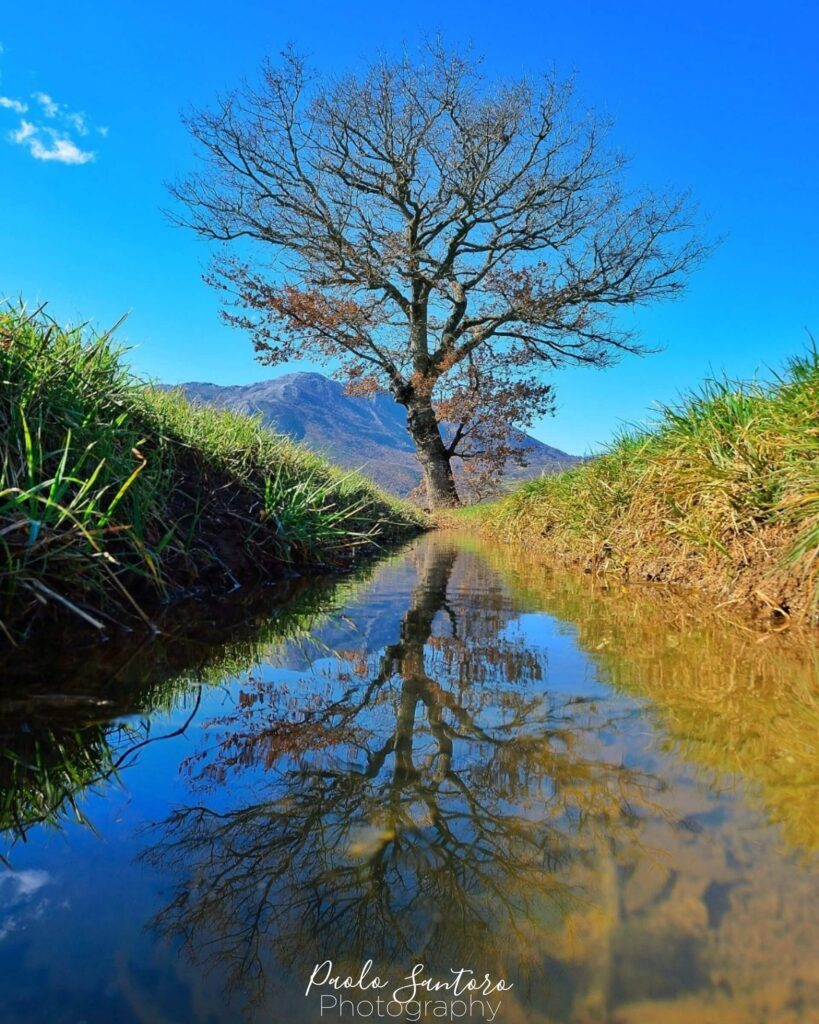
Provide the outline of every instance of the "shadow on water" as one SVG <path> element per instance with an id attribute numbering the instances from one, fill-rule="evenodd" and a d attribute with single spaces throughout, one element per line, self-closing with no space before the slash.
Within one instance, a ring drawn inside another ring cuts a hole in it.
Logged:
<path id="1" fill-rule="evenodd" d="M 40 839 L 48 822 L 63 827 L 62 867 L 88 855 L 78 816 L 124 847 L 113 898 L 151 880 L 137 911 L 92 925 L 81 918 L 82 897 L 50 926 L 82 935 L 96 962 L 84 967 L 93 990 L 115 949 L 119 958 L 108 1004 L 70 993 L 77 980 L 38 987 L 40 1016 L 25 1016 L 23 997 L 0 1004 L 7 1020 L 240 1020 L 318 1020 L 302 993 L 311 965 L 329 958 L 354 970 L 369 958 L 384 975 L 400 978 L 417 961 L 442 978 L 460 966 L 515 982 L 497 1019 L 508 1022 L 812 1021 L 819 1002 L 819 922 L 812 907 L 819 892 L 814 861 L 819 764 L 816 674 L 810 650 L 699 618 L 689 601 L 659 590 L 613 589 L 539 565 L 529 554 L 441 534 L 428 537 L 355 580 L 238 598 L 217 610 L 194 605 L 166 624 L 166 637 L 47 659 L 5 680 L 0 705 L 0 813 L 15 871 L 54 872 L 58 857 Z M 5 955 L 0 917 L 0 967 L 24 973 L 44 924 L 31 913 L 22 926 L 20 881 L 14 929 L 36 938 Z M 94 813 L 111 803 L 112 778 L 130 794 L 126 823 L 96 824 Z M 37 855 L 16 863 L 27 838 Z"/>

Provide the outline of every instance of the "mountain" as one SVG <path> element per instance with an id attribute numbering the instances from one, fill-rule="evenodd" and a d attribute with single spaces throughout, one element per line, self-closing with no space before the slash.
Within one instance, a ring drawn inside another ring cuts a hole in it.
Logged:
<path id="1" fill-rule="evenodd" d="M 178 386 L 191 400 L 237 411 L 261 415 L 266 424 L 324 455 L 339 466 L 361 470 L 385 488 L 399 495 L 407 495 L 421 480 L 421 471 L 406 425 L 406 412 L 389 396 L 383 393 L 370 398 L 351 397 L 344 394 L 343 385 L 318 373 L 298 372 L 243 386 L 222 386 L 209 383 L 186 383 Z M 523 435 L 529 465 L 525 467 L 511 466 L 507 480 L 520 480 L 558 471 L 578 462 L 578 458 Z"/>

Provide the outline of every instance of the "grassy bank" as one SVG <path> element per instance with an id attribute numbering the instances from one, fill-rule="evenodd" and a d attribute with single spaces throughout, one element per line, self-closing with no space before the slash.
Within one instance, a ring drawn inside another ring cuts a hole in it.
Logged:
<path id="1" fill-rule="evenodd" d="M 239 582 L 285 574 L 304 567 L 342 568 L 371 546 L 394 541 L 423 525 L 420 515 L 355 474 L 344 473 L 245 416 L 190 405 L 181 395 L 157 391 L 132 376 L 110 336 L 60 328 L 43 316 L 12 309 L 0 312 L 0 628 L 9 640 L 25 635 L 50 614 L 67 614 L 95 630 L 150 617 L 150 603 L 193 588 L 222 593 Z"/>
<path id="2" fill-rule="evenodd" d="M 578 562 L 591 571 L 614 571 L 630 578 L 698 585 L 731 600 L 795 619 L 816 619 L 819 590 L 819 355 L 815 352 L 792 362 L 782 377 L 767 385 L 712 381 L 677 407 L 666 409 L 652 429 L 620 436 L 603 455 L 569 472 L 533 481 L 493 505 L 465 510 L 461 520 L 494 536 L 534 542 L 554 556 Z"/>

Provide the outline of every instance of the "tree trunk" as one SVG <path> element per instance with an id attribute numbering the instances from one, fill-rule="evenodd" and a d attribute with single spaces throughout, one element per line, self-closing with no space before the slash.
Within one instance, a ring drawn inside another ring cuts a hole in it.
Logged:
<path id="1" fill-rule="evenodd" d="M 442 439 L 438 422 L 430 403 L 412 402 L 407 406 L 408 414 L 408 429 L 413 439 L 418 457 L 422 467 L 429 507 L 433 510 L 460 506 L 460 502 L 453 475 L 449 455 Z"/>

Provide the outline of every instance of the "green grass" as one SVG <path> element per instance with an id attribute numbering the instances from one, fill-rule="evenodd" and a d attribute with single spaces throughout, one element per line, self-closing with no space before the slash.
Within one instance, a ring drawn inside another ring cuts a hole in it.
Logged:
<path id="1" fill-rule="evenodd" d="M 529 541 L 534 538 L 557 555 L 584 562 L 589 568 L 619 571 L 631 577 L 699 584 L 737 601 L 747 601 L 796 616 L 816 617 L 819 586 L 819 355 L 815 350 L 791 362 L 783 376 L 768 384 L 713 381 L 675 407 L 664 409 L 654 427 L 620 436 L 601 457 L 561 474 L 532 481 L 493 505 L 464 510 L 461 520 L 494 535 Z"/>
<path id="2" fill-rule="evenodd" d="M 151 602 L 191 587 L 224 588 L 251 576 L 272 575 L 304 566 L 344 567 L 363 549 L 392 541 L 424 525 L 419 512 L 383 493 L 358 474 L 342 472 L 246 416 L 194 406 L 178 393 L 159 391 L 132 376 L 110 334 L 96 335 L 83 328 L 63 329 L 40 314 L 11 307 L 0 312 L 0 629 L 11 641 L 31 630 L 39 621 L 60 610 L 97 629 L 139 618 L 148 619 Z"/>

